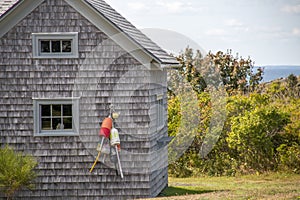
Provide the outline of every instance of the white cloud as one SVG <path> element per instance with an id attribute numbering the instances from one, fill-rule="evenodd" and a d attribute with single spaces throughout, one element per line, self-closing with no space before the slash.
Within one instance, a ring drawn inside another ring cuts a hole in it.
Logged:
<path id="1" fill-rule="evenodd" d="M 128 7 L 134 10 L 136 10 L 140 11 L 141 10 L 145 10 L 147 7 L 144 3 L 140 2 L 129 2 L 128 5 Z"/>
<path id="2" fill-rule="evenodd" d="M 292 34 L 295 36 L 296 36 L 300 37 L 300 28 L 295 28 L 292 30 Z"/>
<path id="3" fill-rule="evenodd" d="M 194 10 L 194 9 L 191 3 L 187 2 L 177 1 L 158 1 L 156 2 L 157 6 L 164 8 L 162 9 L 165 10 L 170 13 L 181 13 L 185 11 L 190 11 Z"/>
<path id="4" fill-rule="evenodd" d="M 211 29 L 205 32 L 207 34 L 205 35 L 216 36 L 223 36 L 227 34 L 225 30 L 220 28 L 214 28 L 216 29 Z"/>
<path id="5" fill-rule="evenodd" d="M 151 9 L 151 11 L 161 12 L 167 14 L 176 14 L 186 12 L 195 11 L 196 9 L 194 5 L 193 7 L 193 4 L 189 2 L 186 2 L 182 0 L 173 1 L 169 0 L 157 0 L 153 2 L 144 0 L 136 1 L 134 0 L 129 2 L 128 1 L 127 6 L 128 8 L 134 11 L 138 11 L 143 12 Z M 200 9 L 196 10 L 199 11 L 199 10 Z"/>
<path id="6" fill-rule="evenodd" d="M 260 40 L 273 41 L 278 40 L 282 41 L 285 40 L 289 40 L 291 37 L 291 31 L 287 30 L 285 27 L 277 26 L 256 26 L 258 27 L 254 27 L 252 33 L 253 37 L 257 38 Z"/>
<path id="7" fill-rule="evenodd" d="M 244 24 L 244 23 L 237 19 L 228 19 L 224 21 L 224 25 L 228 27 L 232 30 L 233 29 L 238 32 L 240 33 L 241 32 L 248 32 L 250 30 L 249 27 Z"/>
<path id="8" fill-rule="evenodd" d="M 225 20 L 225 24 L 226 26 L 235 27 L 240 27 L 244 25 L 243 23 L 236 19 L 227 19 L 229 20 Z"/>
<path id="9" fill-rule="evenodd" d="M 217 42 L 222 43 L 226 43 L 229 49 L 229 47 L 231 48 L 232 43 L 237 43 L 241 41 L 241 39 L 240 35 L 234 34 L 233 34 L 231 30 L 227 30 L 222 28 L 213 28 L 206 31 L 205 32 L 205 38 L 211 42 L 209 43 L 215 43 Z"/>
<path id="10" fill-rule="evenodd" d="M 281 10 L 285 12 L 295 14 L 293 13 L 297 14 L 300 13 L 300 4 L 296 4 L 298 5 L 287 5 L 283 6 Z"/>
<path id="11" fill-rule="evenodd" d="M 275 33 L 282 32 L 283 30 L 283 28 L 279 26 L 258 26 L 253 29 L 258 33 L 268 33 L 266 34 Z"/>
<path id="12" fill-rule="evenodd" d="M 169 11 L 172 12 L 176 12 L 180 11 L 181 8 L 183 4 L 180 2 L 164 3 L 166 2 L 158 2 L 157 4 L 164 7 Z"/>

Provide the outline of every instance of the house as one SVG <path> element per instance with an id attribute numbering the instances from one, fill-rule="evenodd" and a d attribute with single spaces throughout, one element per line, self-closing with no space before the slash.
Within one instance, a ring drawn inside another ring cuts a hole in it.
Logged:
<path id="1" fill-rule="evenodd" d="M 166 69 L 173 65 L 178 65 L 177 61 L 158 46 L 102 0 L 6 0 L 0 2 L 0 146 L 7 144 L 17 150 L 34 155 L 39 163 L 37 169 L 39 175 L 36 181 L 36 189 L 32 191 L 24 190 L 17 194 L 16 199 L 129 199 L 157 196 L 167 185 L 167 147 L 164 142 L 167 136 L 167 128 Z M 121 142 L 120 158 L 124 175 L 123 179 L 116 174 L 116 170 L 107 157 L 100 160 L 91 174 L 89 171 L 97 154 L 96 147 L 99 140 L 99 122 L 108 116 L 111 106 L 120 116 L 113 124 L 119 131 Z"/>

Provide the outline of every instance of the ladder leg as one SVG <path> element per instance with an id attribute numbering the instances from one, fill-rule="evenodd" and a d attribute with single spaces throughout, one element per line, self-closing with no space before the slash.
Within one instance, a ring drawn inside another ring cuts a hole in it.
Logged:
<path id="1" fill-rule="evenodd" d="M 119 156 L 118 149 L 117 145 L 115 145 L 117 157 L 119 168 L 121 177 L 123 180 L 123 174 L 120 160 Z"/>
<path id="2" fill-rule="evenodd" d="M 91 174 L 98 161 L 100 157 L 102 148 L 103 147 L 104 139 L 105 138 L 102 138 L 100 146 L 100 151 L 99 151 L 94 163 L 90 170 L 90 172 Z"/>

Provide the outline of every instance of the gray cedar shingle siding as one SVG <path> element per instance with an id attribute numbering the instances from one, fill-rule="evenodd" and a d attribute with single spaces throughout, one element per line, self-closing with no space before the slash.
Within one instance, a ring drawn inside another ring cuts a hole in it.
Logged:
<path id="1" fill-rule="evenodd" d="M 166 98 L 166 89 L 154 83 L 153 76 L 159 77 L 159 80 L 166 80 L 166 73 L 162 71 L 150 71 L 112 41 L 102 32 L 77 12 L 63 0 L 46 0 L 0 39 L 0 139 L 1 145 L 8 144 L 21 151 L 32 154 L 39 160 L 37 186 L 33 191 L 23 191 L 18 194 L 18 199 L 81 199 L 126 199 L 155 196 L 167 185 L 167 151 L 166 147 L 159 149 L 156 142 L 159 138 L 167 135 L 166 127 L 157 132 L 155 125 L 155 115 L 152 108 L 155 103 L 156 93 L 163 93 Z M 64 137 L 33 137 L 33 98 L 46 98 L 69 97 L 81 94 L 80 105 L 80 136 Z M 93 173 L 89 173 L 89 169 L 94 161 L 95 151 L 99 128 L 98 121 L 106 116 L 111 102 L 121 114 L 115 125 L 120 131 L 122 149 L 121 158 L 125 176 L 123 180 L 115 174 L 115 170 L 98 163 Z M 30 35 L 35 32 L 79 32 L 79 59 L 32 59 L 32 40 Z M 104 42 L 106 47 L 95 48 Z M 91 49 L 95 51 L 91 55 Z M 90 58 L 97 57 L 102 59 Z"/>

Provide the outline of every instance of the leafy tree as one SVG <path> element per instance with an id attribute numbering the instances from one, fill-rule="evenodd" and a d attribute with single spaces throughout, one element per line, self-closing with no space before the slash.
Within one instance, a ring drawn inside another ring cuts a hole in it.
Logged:
<path id="1" fill-rule="evenodd" d="M 21 154 L 23 153 L 16 152 L 10 147 L 6 146 L 6 147 L 0 149 L 0 191 L 2 191 L 8 199 L 12 199 L 17 191 L 23 188 L 33 189 L 34 187 L 33 181 L 37 176 L 34 169 L 37 165 L 36 160 L 32 156 L 26 155 Z"/>
<path id="2" fill-rule="evenodd" d="M 180 123 L 181 119 L 180 104 L 178 97 L 174 96 L 169 96 L 168 103 L 168 135 L 172 137 L 176 136 L 178 132 L 178 130 Z"/>
<path id="3" fill-rule="evenodd" d="M 298 81 L 297 77 L 293 74 L 290 74 L 287 78 L 287 82 L 288 88 L 292 89 L 297 86 L 298 82 Z"/>
<path id="4" fill-rule="evenodd" d="M 245 93 L 247 91 L 254 91 L 257 86 L 262 79 L 263 72 L 263 68 L 258 68 L 256 74 L 253 70 L 254 68 L 254 62 L 250 58 L 246 59 L 242 58 L 243 57 L 238 58 L 238 53 L 236 57 L 234 57 L 231 50 L 226 53 L 220 51 L 215 54 L 210 52 L 208 55 L 214 66 L 216 66 L 220 72 L 221 77 L 224 85 L 228 93 L 231 94 L 236 91 L 240 91 Z"/>
<path id="5" fill-rule="evenodd" d="M 237 91 L 245 92 L 250 91 L 254 91 L 261 80 L 262 81 L 263 69 L 258 67 L 257 72 L 254 72 L 254 62 L 250 58 L 246 59 L 237 56 L 235 57 L 231 54 L 231 50 L 226 53 L 220 51 L 215 54 L 211 52 L 204 57 L 198 49 L 195 54 L 192 48 L 187 47 L 183 53 L 177 57 L 179 61 L 180 61 L 181 65 L 178 69 L 179 71 L 186 79 L 192 86 L 194 90 L 198 93 L 203 92 L 207 87 L 209 85 L 216 87 L 220 86 L 220 82 L 225 86 L 226 90 L 229 94 L 233 94 Z"/>
<path id="6" fill-rule="evenodd" d="M 201 69 L 200 67 L 204 65 L 204 61 L 203 56 L 200 51 L 201 50 L 197 50 L 195 56 L 192 48 L 187 47 L 184 52 L 180 55 L 179 55 L 177 59 L 179 60 L 181 65 L 178 69 L 179 73 L 191 84 L 194 90 L 198 93 L 202 93 L 207 86 L 205 80 L 201 74 Z"/>
<path id="7" fill-rule="evenodd" d="M 279 100 L 289 101 L 292 99 L 299 99 L 300 97 L 300 86 L 299 82 L 300 82 L 296 76 L 292 74 L 291 74 L 285 79 L 279 80 L 275 80 L 270 83 L 264 85 L 264 89 L 266 93 L 270 94 L 273 98 L 275 98 Z"/>

